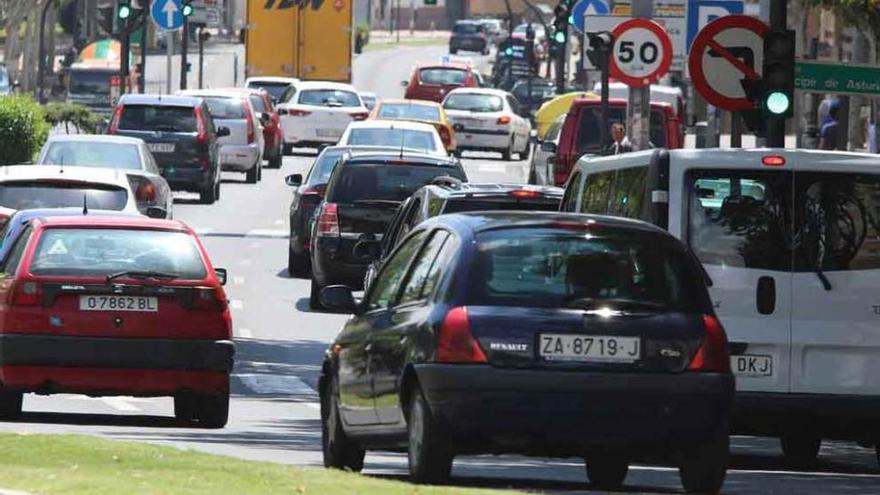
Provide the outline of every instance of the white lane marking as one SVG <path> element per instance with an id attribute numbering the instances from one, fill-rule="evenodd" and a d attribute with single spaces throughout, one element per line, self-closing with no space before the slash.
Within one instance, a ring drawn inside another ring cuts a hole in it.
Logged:
<path id="1" fill-rule="evenodd" d="M 140 411 L 141 409 L 135 406 L 128 402 L 125 398 L 119 397 L 104 397 L 99 399 L 111 407 L 117 410 L 122 411 L 129 412 Z"/>
<path id="2" fill-rule="evenodd" d="M 250 329 L 244 328 L 239 328 L 235 333 L 237 336 L 248 339 L 253 338 L 254 334 L 253 333 Z"/>
<path id="3" fill-rule="evenodd" d="M 258 394 L 274 395 L 279 394 L 297 396 L 308 396 L 317 398 L 317 392 L 298 377 L 285 375 L 261 374 L 238 374 L 234 375 L 243 382 L 249 389 Z"/>
<path id="4" fill-rule="evenodd" d="M 232 309 L 237 310 L 242 310 L 243 308 L 243 301 L 241 300 L 229 300 L 229 305 Z"/>
<path id="5" fill-rule="evenodd" d="M 239 276 L 234 276 L 232 282 L 233 280 L 233 284 L 238 285 L 244 285 L 245 283 L 245 277 Z"/>
<path id="6" fill-rule="evenodd" d="M 282 229 L 254 229 L 249 231 L 244 236 L 247 237 L 280 238 L 278 239 L 289 238 L 289 231 Z"/>

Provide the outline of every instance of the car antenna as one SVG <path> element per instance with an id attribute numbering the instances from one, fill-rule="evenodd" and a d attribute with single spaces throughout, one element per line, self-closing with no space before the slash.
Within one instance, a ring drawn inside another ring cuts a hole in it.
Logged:
<path id="1" fill-rule="evenodd" d="M 83 198 L 83 215 L 88 215 L 89 212 L 87 202 L 87 195 L 88 194 L 84 193 Z"/>
<path id="2" fill-rule="evenodd" d="M 403 130 L 401 130 L 400 149 L 399 159 L 402 160 L 404 159 L 404 134 Z M 391 126 L 391 131 L 395 130 L 395 128 L 393 124 Z"/>

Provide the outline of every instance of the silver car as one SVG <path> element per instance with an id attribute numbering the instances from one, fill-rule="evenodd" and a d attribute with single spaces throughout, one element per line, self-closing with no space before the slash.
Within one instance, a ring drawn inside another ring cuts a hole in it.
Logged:
<path id="1" fill-rule="evenodd" d="M 52 135 L 44 145 L 37 160 L 37 165 L 52 165 L 115 169 L 125 172 L 134 195 L 138 211 L 147 216 L 169 219 L 173 217 L 173 197 L 168 183 L 160 174 L 158 166 L 152 154 L 143 140 L 129 137 L 105 135 Z"/>
<path id="2" fill-rule="evenodd" d="M 201 97 L 206 103 L 216 126 L 229 128 L 230 136 L 221 137 L 218 141 L 221 145 L 220 154 L 221 169 L 225 171 L 241 172 L 246 174 L 247 183 L 257 183 L 261 178 L 264 147 L 264 139 L 263 128 L 266 121 L 263 114 L 257 114 L 248 97 L 237 90 L 226 91 L 220 90 L 191 90 L 178 92 L 179 96 Z"/>
<path id="3" fill-rule="evenodd" d="M 537 146 L 532 156 L 528 178 L 530 184 L 548 185 L 552 186 L 555 185 L 554 171 L 554 162 L 558 147 L 562 127 L 567 114 L 563 114 L 556 119 L 548 128 L 544 136 L 537 139 Z"/>

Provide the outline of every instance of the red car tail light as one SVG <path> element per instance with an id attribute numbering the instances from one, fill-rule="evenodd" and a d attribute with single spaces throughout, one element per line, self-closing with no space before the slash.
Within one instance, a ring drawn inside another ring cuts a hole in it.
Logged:
<path id="1" fill-rule="evenodd" d="M 117 105 L 115 111 L 108 128 L 107 133 L 113 135 L 118 133 L 118 130 L 123 111 L 123 105 Z"/>
<path id="2" fill-rule="evenodd" d="M 317 235 L 324 237 L 339 237 L 340 231 L 338 216 L 338 205 L 334 203 L 325 203 L 321 210 L 317 222 Z"/>
<path id="3" fill-rule="evenodd" d="M 39 283 L 31 281 L 19 281 L 14 283 L 9 298 L 9 304 L 13 306 L 33 306 L 40 305 L 42 297 L 42 289 Z"/>
<path id="4" fill-rule="evenodd" d="M 319 198 L 323 198 L 326 191 L 326 185 L 317 185 L 319 186 L 310 187 L 302 191 L 301 194 L 303 196 L 314 196 Z"/>
<path id="5" fill-rule="evenodd" d="M 307 110 L 291 108 L 287 110 L 287 115 L 294 117 L 309 116 L 312 112 Z"/>
<path id="6" fill-rule="evenodd" d="M 194 111 L 197 125 L 197 144 L 204 145 L 208 144 L 208 136 L 206 128 L 204 123 L 203 116 L 203 112 L 201 107 L 195 107 Z"/>
<path id="7" fill-rule="evenodd" d="M 137 200 L 144 202 L 151 202 L 155 200 L 156 196 L 156 190 L 155 186 L 151 183 L 141 183 L 137 188 L 135 194 Z"/>
<path id="8" fill-rule="evenodd" d="M 451 145 L 452 138 L 451 134 L 449 130 L 446 126 L 438 126 L 438 132 L 443 143 L 447 147 Z"/>
<path id="9" fill-rule="evenodd" d="M 245 106 L 245 110 L 247 127 L 247 144 L 253 144 L 256 138 L 255 135 L 255 129 L 254 116 L 249 107 L 243 99 L 242 101 Z"/>
<path id="10" fill-rule="evenodd" d="M 211 167 L 211 161 L 207 158 L 201 158 L 199 162 L 202 169 L 205 170 L 209 170 Z"/>
<path id="11" fill-rule="evenodd" d="M 776 155 L 771 155 L 767 156 L 762 156 L 762 165 L 772 167 L 784 166 L 786 162 L 784 156 Z"/>
<path id="12" fill-rule="evenodd" d="M 715 316 L 705 314 L 703 318 L 704 322 L 705 335 L 700 347 L 692 359 L 688 367 L 688 371 L 719 372 L 730 372 L 730 360 L 727 345 L 727 341 L 725 333 L 721 324 Z"/>
<path id="13" fill-rule="evenodd" d="M 510 123 L 511 121 L 511 117 L 506 115 L 499 117 L 496 122 L 496 124 L 501 125 L 505 125 Z"/>
<path id="14" fill-rule="evenodd" d="M 542 195 L 539 191 L 529 190 L 514 190 L 507 193 L 511 196 L 517 198 L 536 198 Z"/>
<path id="15" fill-rule="evenodd" d="M 225 298 L 218 289 L 210 288 L 195 288 L 193 296 L 193 308 L 201 310 L 212 310 L 221 311 L 225 309 L 227 305 Z"/>
<path id="16" fill-rule="evenodd" d="M 437 352 L 437 361 L 445 363 L 487 363 L 487 358 L 472 333 L 466 307 L 454 307 L 447 313 L 440 328 Z"/>
<path id="17" fill-rule="evenodd" d="M 367 112 L 355 112 L 350 114 L 353 120 L 356 121 L 361 121 L 365 120 L 369 117 L 369 113 Z"/>

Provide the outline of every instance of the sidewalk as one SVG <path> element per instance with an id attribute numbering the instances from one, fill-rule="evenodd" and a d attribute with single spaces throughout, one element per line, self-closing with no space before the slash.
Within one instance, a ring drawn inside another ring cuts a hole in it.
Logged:
<path id="1" fill-rule="evenodd" d="M 451 36 L 451 32 L 439 30 L 431 31 L 413 31 L 412 34 L 409 30 L 405 29 L 399 32 L 401 42 L 410 41 L 421 41 L 440 40 L 445 41 Z M 385 30 L 372 30 L 370 33 L 370 43 L 392 43 L 397 41 L 397 32 L 392 32 Z"/>

